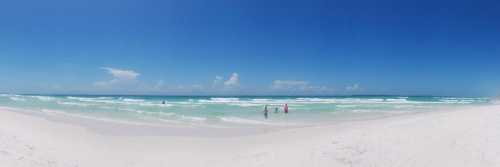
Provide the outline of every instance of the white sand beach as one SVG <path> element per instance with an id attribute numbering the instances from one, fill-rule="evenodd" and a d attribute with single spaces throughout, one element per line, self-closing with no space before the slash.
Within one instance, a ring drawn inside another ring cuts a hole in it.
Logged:
<path id="1" fill-rule="evenodd" d="M 328 167 L 338 166 L 373 167 L 408 166 L 444 167 L 442 166 L 466 167 L 475 166 L 488 167 L 500 166 L 500 105 L 481 106 L 458 108 L 448 111 L 431 112 L 398 116 L 373 120 L 353 121 L 311 127 L 287 129 L 286 130 L 262 129 L 257 132 L 248 132 L 248 134 L 229 132 L 236 135 L 223 135 L 223 131 L 211 136 L 211 129 L 186 130 L 186 133 L 178 133 L 182 128 L 154 135 L 154 129 L 141 134 L 127 131 L 140 131 L 140 129 L 130 130 L 129 126 L 116 123 L 88 123 L 84 126 L 80 123 L 73 123 L 71 118 L 44 116 L 16 111 L 6 108 L 0 109 L 0 166 L 5 167 L 155 167 L 161 166 L 194 167 L 244 167 L 264 166 L 311 167 L 321 166 Z"/>

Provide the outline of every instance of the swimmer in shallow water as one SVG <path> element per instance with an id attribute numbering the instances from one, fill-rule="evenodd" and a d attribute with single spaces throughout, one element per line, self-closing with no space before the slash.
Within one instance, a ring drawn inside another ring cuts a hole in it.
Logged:
<path id="1" fill-rule="evenodd" d="M 264 115 L 265 119 L 268 119 L 268 107 L 266 104 L 263 112 L 264 112 Z"/>
<path id="2" fill-rule="evenodd" d="M 285 104 L 284 109 L 284 113 L 287 114 L 288 114 L 289 110 L 288 108 L 288 104 Z"/>

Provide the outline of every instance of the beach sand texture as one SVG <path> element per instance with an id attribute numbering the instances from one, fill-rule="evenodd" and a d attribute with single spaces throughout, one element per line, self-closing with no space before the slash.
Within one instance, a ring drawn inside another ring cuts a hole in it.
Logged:
<path id="1" fill-rule="evenodd" d="M 247 134 L 210 136 L 210 128 L 203 132 L 197 131 L 201 135 L 154 135 L 154 132 L 144 135 L 127 134 L 127 127 L 109 123 L 102 123 L 92 128 L 71 123 L 71 119 L 59 121 L 66 118 L 51 119 L 23 112 L 13 111 L 7 108 L 0 109 L 0 166 L 5 167 L 150 167 L 164 166 L 209 167 L 215 166 L 230 167 L 247 167 L 262 166 L 313 167 L 320 166 L 329 167 L 340 166 L 370 167 L 415 166 L 438 167 L 446 166 L 463 167 L 477 166 L 486 167 L 500 166 L 500 105 L 495 105 L 457 108 L 449 111 L 429 112 L 371 120 L 355 121 L 281 130 L 272 130 Z M 125 133 L 108 134 L 98 131 L 100 127 Z"/>

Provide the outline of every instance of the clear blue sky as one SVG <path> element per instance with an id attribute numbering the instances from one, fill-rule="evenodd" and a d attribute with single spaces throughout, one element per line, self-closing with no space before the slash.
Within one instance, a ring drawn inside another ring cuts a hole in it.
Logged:
<path id="1" fill-rule="evenodd" d="M 20 0 L 0 3 L 0 92 L 15 93 L 108 93 L 161 94 L 323 94 L 338 95 L 345 94 L 494 95 L 500 93 L 500 2 L 493 0 L 417 0 L 305 0 L 301 1 L 253 0 L 215 0 L 211 1 L 191 0 L 87 0 L 74 1 L 59 0 Z"/>

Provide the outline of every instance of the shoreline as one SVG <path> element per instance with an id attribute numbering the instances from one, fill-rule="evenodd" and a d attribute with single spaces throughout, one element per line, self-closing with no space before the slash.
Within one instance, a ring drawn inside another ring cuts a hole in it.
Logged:
<path id="1" fill-rule="evenodd" d="M 66 124 L 72 126 L 78 126 L 89 130 L 100 135 L 117 136 L 130 136 L 169 137 L 173 136 L 184 137 L 209 138 L 217 138 L 240 137 L 251 136 L 269 133 L 275 133 L 281 131 L 288 131 L 296 129 L 313 128 L 317 127 L 336 126 L 360 122 L 381 120 L 402 117 L 409 117 L 413 115 L 425 114 L 429 112 L 415 112 L 400 114 L 378 114 L 362 117 L 353 115 L 341 118 L 333 118 L 329 121 L 323 121 L 313 124 L 296 124 L 292 123 L 288 125 L 267 124 L 243 126 L 241 125 L 232 127 L 227 125 L 204 123 L 168 122 L 148 122 L 135 120 L 128 120 L 109 118 L 99 118 L 92 116 L 86 116 L 81 114 L 69 113 L 63 111 L 49 110 L 45 110 L 38 111 L 30 109 L 23 109 L 8 107 L 0 107 L 0 111 L 8 111 L 29 116 L 37 117 L 58 124 Z M 434 112 L 447 112 L 439 110 Z"/>
<path id="2" fill-rule="evenodd" d="M 0 107 L 0 111 L 5 111 L 12 112 L 42 119 L 59 124 L 65 124 L 85 128 L 93 132 L 101 135 L 118 136 L 138 136 L 161 137 L 177 136 L 182 137 L 213 138 L 217 138 L 238 137 L 255 135 L 272 132 L 305 127 L 309 127 L 310 125 L 279 126 L 271 125 L 249 126 L 234 127 L 224 126 L 207 123 L 197 123 L 199 124 L 180 122 L 150 122 L 126 120 L 107 118 L 99 118 L 81 115 L 77 114 L 65 113 L 61 111 L 39 112 L 31 110 L 21 109 L 6 107 Z"/>
<path id="3" fill-rule="evenodd" d="M 109 131 L 97 132 L 91 128 L 76 124 L 56 121 L 26 113 L 21 113 L 0 107 L 0 166 L 118 166 L 268 166 L 468 166 L 500 166 L 500 152 L 494 149 L 500 147 L 500 123 L 500 105 L 486 105 L 452 109 L 454 110 L 408 114 L 378 119 L 346 122 L 325 125 L 264 131 L 266 133 L 254 133 L 243 131 L 248 135 L 232 135 L 214 138 L 180 134 L 151 136 L 143 135 L 110 135 Z M 205 133 L 217 136 L 228 132 L 218 132 L 211 129 L 202 129 L 198 131 L 192 131 L 188 133 Z M 130 127 L 110 126 L 111 128 L 134 131 Z M 170 133 L 179 132 L 171 127 L 161 127 L 171 130 L 161 133 Z"/>

